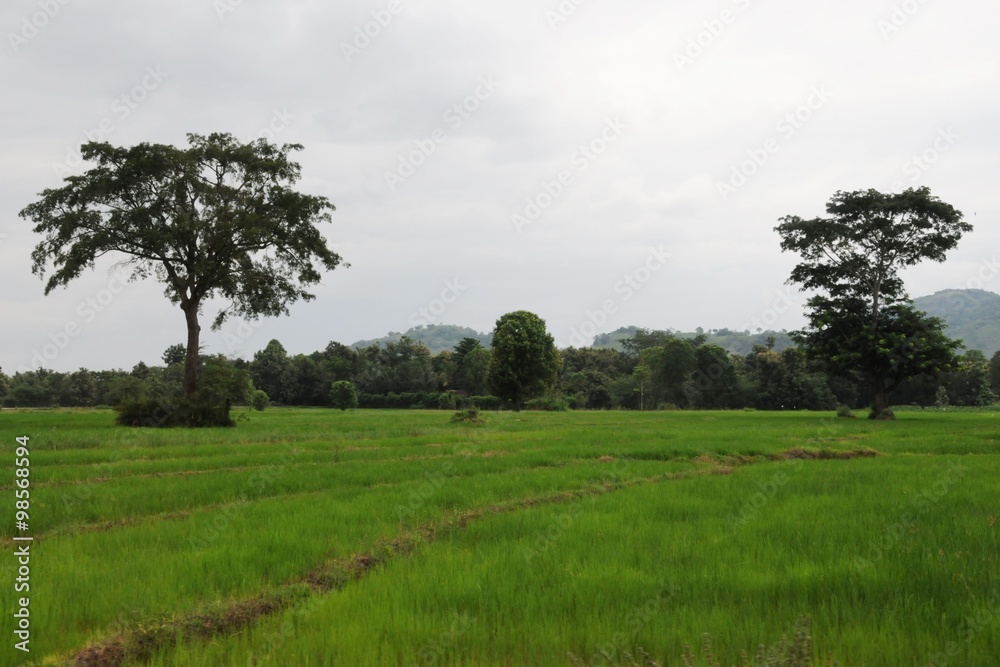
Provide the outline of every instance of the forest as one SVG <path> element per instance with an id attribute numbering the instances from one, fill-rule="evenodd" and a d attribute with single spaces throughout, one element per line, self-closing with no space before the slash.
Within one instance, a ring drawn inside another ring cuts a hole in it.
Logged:
<path id="1" fill-rule="evenodd" d="M 763 341 L 744 354 L 732 352 L 708 340 L 714 332 L 688 336 L 669 331 L 635 329 L 615 347 L 566 348 L 559 351 L 561 366 L 553 390 L 524 404 L 527 409 L 558 410 L 756 409 L 761 410 L 830 410 L 842 405 L 857 409 L 871 401 L 863 382 L 830 375 L 809 361 L 799 347 L 782 347 L 775 342 L 788 337 L 779 331 L 740 337 Z M 451 349 L 433 353 L 428 346 L 405 335 L 358 349 L 335 341 L 310 354 L 291 354 L 275 339 L 248 359 L 201 355 L 202 377 L 211 382 L 211 369 L 226 371 L 227 390 L 234 404 L 331 407 L 331 384 L 342 380 L 354 384 L 361 408 L 460 408 L 503 409 L 510 403 L 490 395 L 485 381 L 492 351 L 477 338 L 465 337 Z M 161 365 L 136 364 L 129 370 L 93 370 L 82 368 L 71 373 L 37 369 L 8 376 L 0 372 L 0 400 L 4 407 L 113 407 L 129 400 L 175 396 L 181 389 L 186 349 L 179 343 L 164 351 Z M 979 406 L 992 404 L 1000 390 L 1000 352 L 988 359 L 977 349 L 960 354 L 956 367 L 937 376 L 918 376 L 905 381 L 893 394 L 894 405 Z"/>

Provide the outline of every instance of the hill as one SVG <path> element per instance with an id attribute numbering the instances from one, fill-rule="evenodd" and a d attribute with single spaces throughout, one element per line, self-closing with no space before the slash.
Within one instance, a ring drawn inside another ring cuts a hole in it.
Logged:
<path id="1" fill-rule="evenodd" d="M 753 334 L 745 331 L 741 332 L 723 328 L 710 330 L 704 333 L 707 343 L 718 345 L 732 353 L 743 355 L 748 354 L 755 345 L 766 345 L 769 337 L 774 337 L 775 341 L 774 349 L 779 352 L 794 345 L 786 332 L 774 331 L 765 331 Z M 594 338 L 593 348 L 609 348 L 621 350 L 621 341 L 630 338 L 639 329 L 635 325 L 621 328 L 611 333 L 600 334 Z M 685 332 L 671 331 L 674 335 L 680 338 L 694 338 L 704 332 Z"/>
<path id="2" fill-rule="evenodd" d="M 491 334 L 478 332 L 471 328 L 452 325 L 436 325 L 432 324 L 414 327 L 403 333 L 391 332 L 386 336 L 376 339 L 355 342 L 351 347 L 357 349 L 374 346 L 384 346 L 389 342 L 398 342 L 404 335 L 427 346 L 433 355 L 448 350 L 452 350 L 462 339 L 468 337 L 477 339 L 486 347 L 490 346 L 492 338 Z"/>
<path id="3" fill-rule="evenodd" d="M 989 291 L 978 289 L 953 289 L 940 291 L 933 294 L 913 299 L 914 307 L 931 315 L 942 318 L 948 325 L 946 332 L 948 336 L 962 340 L 967 349 L 980 349 L 988 358 L 1000 349 L 1000 295 Z"/>
<path id="4" fill-rule="evenodd" d="M 981 289 L 943 290 L 914 300 L 914 307 L 931 315 L 942 318 L 948 325 L 946 332 L 950 337 L 961 339 L 967 349 L 980 349 L 988 358 L 1000 349 L 1000 295 Z M 445 350 L 451 350 L 465 337 L 476 338 L 489 348 L 492 336 L 467 327 L 440 324 L 414 327 L 404 333 L 392 332 L 381 338 L 356 342 L 351 346 L 356 349 L 398 341 L 404 335 L 423 343 L 435 354 Z M 755 345 L 765 345 L 772 335 L 775 339 L 775 350 L 780 351 L 794 345 L 785 331 L 766 331 L 754 333 L 723 328 L 704 331 L 708 343 L 719 345 L 730 352 L 742 355 L 749 353 Z M 620 341 L 632 337 L 639 327 L 629 326 L 595 336 L 592 347 L 621 349 Z M 670 330 L 675 335 L 682 338 L 693 338 L 703 332 L 682 332 Z"/>

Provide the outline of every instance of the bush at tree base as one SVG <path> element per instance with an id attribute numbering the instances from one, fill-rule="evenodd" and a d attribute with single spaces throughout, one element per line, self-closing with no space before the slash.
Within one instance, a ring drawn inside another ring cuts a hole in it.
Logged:
<path id="1" fill-rule="evenodd" d="M 116 423 L 123 426 L 140 427 L 186 427 L 190 428 L 211 427 L 235 427 L 235 422 L 230 416 L 231 405 L 228 400 L 220 401 L 218 398 L 197 393 L 192 396 L 169 399 L 154 399 L 146 397 L 124 401 L 114 409 L 118 412 Z"/>

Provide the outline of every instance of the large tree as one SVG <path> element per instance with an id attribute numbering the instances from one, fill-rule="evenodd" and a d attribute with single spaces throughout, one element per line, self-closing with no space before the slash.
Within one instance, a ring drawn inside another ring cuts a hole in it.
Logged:
<path id="1" fill-rule="evenodd" d="M 807 219 L 786 215 L 775 229 L 781 235 L 781 249 L 798 253 L 803 259 L 792 271 L 788 282 L 825 293 L 809 298 L 808 327 L 795 336 L 812 357 L 825 363 L 833 372 L 860 374 L 869 385 L 873 396 L 871 416 L 879 416 L 889 405 L 892 390 L 905 378 L 924 373 L 936 374 L 950 365 L 957 344 L 943 335 L 941 321 L 914 310 L 904 289 L 900 271 L 925 259 L 941 262 L 971 225 L 963 221 L 962 212 L 933 196 L 926 186 L 896 194 L 885 194 L 872 189 L 850 192 L 836 192 L 826 206 L 828 217 Z"/>
<path id="2" fill-rule="evenodd" d="M 188 134 L 188 148 L 146 142 L 126 149 L 92 141 L 81 147 L 82 157 L 95 165 L 81 175 L 67 176 L 63 188 L 43 190 L 40 200 L 26 207 L 19 215 L 35 223 L 34 231 L 44 237 L 32 253 L 33 271 L 42 278 L 52 265 L 44 293 L 69 283 L 106 254 L 119 253 L 133 280 L 154 277 L 165 284 L 165 295 L 183 311 L 187 328 L 183 394 L 193 395 L 198 387 L 200 316 L 205 301 L 219 296 L 228 303 L 213 320 L 215 330 L 232 314 L 250 318 L 287 314 L 289 303 L 314 298 L 305 288 L 321 281 L 320 269 L 334 270 L 342 259 L 328 247 L 316 224 L 329 221 L 334 207 L 325 197 L 302 194 L 291 188 L 300 177 L 300 166 L 289 159 L 289 152 L 303 148 L 296 144 L 274 145 L 263 139 L 242 144 L 231 135 L 216 133 L 207 136 Z"/>
<path id="3" fill-rule="evenodd" d="M 494 395 L 511 401 L 516 411 L 520 410 L 525 400 L 544 394 L 554 386 L 558 377 L 561 362 L 552 337 L 547 331 L 545 321 L 529 311 L 515 311 L 504 315 L 497 320 L 492 339 L 492 350 L 487 373 L 487 385 Z"/>

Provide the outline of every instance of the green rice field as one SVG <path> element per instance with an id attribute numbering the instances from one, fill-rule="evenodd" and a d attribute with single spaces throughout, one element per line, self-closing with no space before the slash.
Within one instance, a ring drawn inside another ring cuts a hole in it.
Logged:
<path id="1" fill-rule="evenodd" d="M 3 410 L 0 537 L 0 597 L 4 611 L 0 665 L 389 665 L 687 665 L 996 666 L 1000 661 L 1000 416 L 993 412 L 900 412 L 895 423 L 836 418 L 831 412 L 647 412 L 487 413 L 485 425 L 451 424 L 449 412 L 271 409 L 228 429 L 140 430 L 113 426 L 113 412 L 97 410 Z M 30 505 L 24 531 L 15 524 L 18 436 L 28 436 Z M 16 610 L 27 609 L 28 652 L 18 649 Z M 31 554 L 27 579 L 21 567 L 24 545 Z"/>

